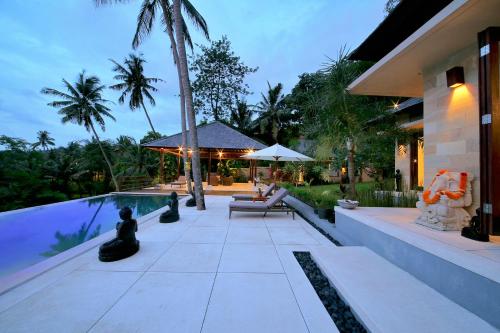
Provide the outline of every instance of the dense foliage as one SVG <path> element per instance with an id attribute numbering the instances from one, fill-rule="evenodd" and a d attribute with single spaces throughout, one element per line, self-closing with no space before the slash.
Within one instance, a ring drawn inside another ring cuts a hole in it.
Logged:
<path id="1" fill-rule="evenodd" d="M 15 209 L 54 202 L 106 193 L 113 189 L 110 185 L 111 177 L 98 144 L 95 140 L 89 141 L 71 142 L 65 147 L 61 147 L 49 150 L 38 150 L 32 149 L 30 144 L 23 139 L 4 136 L 0 136 L 0 145 L 4 150 L 0 150 L 0 211 Z M 121 136 L 115 141 L 102 141 L 101 145 L 108 156 L 119 181 L 122 177 L 137 176 L 147 177 L 153 180 L 159 176 L 159 154 L 143 148 L 131 137 Z M 164 173 L 167 180 L 173 179 L 177 173 L 177 162 L 173 156 L 165 155 Z M 151 132 L 140 141 L 149 141 L 158 135 Z"/>

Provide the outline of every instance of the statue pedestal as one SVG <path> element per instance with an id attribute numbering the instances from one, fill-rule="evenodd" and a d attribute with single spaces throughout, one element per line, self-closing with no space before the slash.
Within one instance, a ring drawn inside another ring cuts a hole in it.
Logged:
<path id="1" fill-rule="evenodd" d="M 446 231 L 454 231 L 461 230 L 463 227 L 468 226 L 471 218 L 467 211 L 462 208 L 452 208 L 448 210 L 448 216 L 441 216 L 436 214 L 433 209 L 420 209 L 424 212 L 415 220 L 415 223 L 437 230 Z M 451 208 L 449 207 L 437 207 L 440 208 Z M 427 206 L 428 208 L 432 208 L 431 206 Z"/>

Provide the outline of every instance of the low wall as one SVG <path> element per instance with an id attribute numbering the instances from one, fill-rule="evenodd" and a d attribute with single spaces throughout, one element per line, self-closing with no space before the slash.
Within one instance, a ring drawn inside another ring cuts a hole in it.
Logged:
<path id="1" fill-rule="evenodd" d="M 406 271 L 450 299 L 488 322 L 494 326 L 500 329 L 500 283 L 454 263 L 430 252 L 433 248 L 428 244 L 429 251 L 425 250 L 386 232 L 373 227 L 354 217 L 348 212 L 336 206 L 335 212 L 337 233 L 343 236 L 337 236 L 343 245 L 364 246 Z M 456 253 L 458 257 L 463 251 L 457 249 Z M 437 248 L 434 252 L 438 252 Z"/>

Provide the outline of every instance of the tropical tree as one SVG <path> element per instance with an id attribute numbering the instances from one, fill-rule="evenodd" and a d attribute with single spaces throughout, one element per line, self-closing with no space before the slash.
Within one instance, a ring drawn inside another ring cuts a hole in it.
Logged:
<path id="1" fill-rule="evenodd" d="M 142 55 L 129 54 L 128 58 L 125 58 L 123 65 L 111 59 L 109 60 L 115 65 L 113 71 L 117 73 L 114 77 L 114 79 L 120 82 L 109 87 L 112 89 L 122 92 L 118 100 L 120 104 L 124 103 L 128 94 L 129 96 L 129 108 L 133 111 L 140 107 L 144 110 L 146 116 L 152 131 L 156 132 L 144 103 L 144 99 L 147 98 L 151 105 L 155 107 L 155 100 L 151 92 L 157 92 L 157 89 L 152 84 L 164 81 L 158 78 L 148 77 L 144 76 L 144 63 L 146 62 Z"/>
<path id="2" fill-rule="evenodd" d="M 401 0 L 388 0 L 385 5 L 384 7 L 384 11 L 385 11 L 387 17 L 397 6 L 398 6 Z"/>
<path id="3" fill-rule="evenodd" d="M 42 130 L 37 132 L 37 142 L 36 142 L 32 145 L 33 149 L 37 149 L 35 148 L 40 147 L 43 149 L 47 151 L 49 146 L 55 146 L 54 139 L 51 137 L 49 132 L 45 130 Z"/>
<path id="4" fill-rule="evenodd" d="M 352 199 L 356 197 L 356 172 L 361 162 L 366 166 L 370 161 L 360 161 L 356 156 L 363 156 L 370 159 L 374 159 L 374 154 L 380 155 L 388 151 L 393 156 L 394 140 L 403 134 L 392 114 L 388 112 L 388 100 L 384 98 L 367 96 L 351 95 L 347 90 L 348 85 L 366 70 L 371 65 L 365 62 L 352 61 L 348 59 L 348 52 L 342 47 L 336 59 L 330 60 L 323 70 L 324 78 L 320 94 L 313 100 L 310 110 L 303 115 L 307 124 L 316 123 L 309 130 L 308 136 L 316 139 L 319 143 L 317 154 L 319 159 L 333 158 L 340 162 L 346 158 L 348 163 L 349 195 Z"/>
<path id="5" fill-rule="evenodd" d="M 236 108 L 231 110 L 231 114 L 230 121 L 231 124 L 236 127 L 240 130 L 244 132 L 249 132 L 252 127 L 252 119 L 253 111 L 245 101 L 237 101 Z"/>
<path id="6" fill-rule="evenodd" d="M 169 38 L 174 62 L 177 68 L 180 96 L 181 123 L 182 133 L 182 146 L 187 148 L 186 110 L 185 94 L 183 87 L 177 43 L 174 34 L 174 22 L 173 7 L 170 0 L 144 0 L 137 18 L 137 26 L 132 45 L 135 49 L 142 43 L 143 39 L 151 33 L 155 21 L 157 10 L 161 10 L 163 27 Z M 184 9 L 191 21 L 202 33 L 208 39 L 209 37 L 207 24 L 202 16 L 188 0 L 182 0 L 182 4 Z M 181 16 L 182 21 L 183 33 L 185 43 L 192 49 L 194 49 L 187 25 Z M 190 171 L 188 167 L 184 167 L 187 182 L 188 192 L 192 192 Z M 94 0 L 97 5 L 115 2 L 120 3 L 128 2 L 128 0 Z M 188 165 L 189 158 L 187 149 L 182 149 L 184 165 Z"/>
<path id="7" fill-rule="evenodd" d="M 192 84 L 194 97 L 194 105 L 197 113 L 201 113 L 207 118 L 212 118 L 217 121 L 222 120 L 229 120 L 232 111 L 236 109 L 239 97 L 250 94 L 249 86 L 243 82 L 248 74 L 256 72 L 258 68 L 252 68 L 245 65 L 235 53 L 231 49 L 231 43 L 224 35 L 221 40 L 213 41 L 210 46 L 200 46 L 201 52 L 193 57 L 191 63 L 191 69 L 194 73 L 195 78 Z"/>
<path id="8" fill-rule="evenodd" d="M 61 98 L 61 100 L 50 102 L 48 105 L 55 108 L 59 108 L 58 112 L 62 117 L 62 124 L 70 122 L 84 127 L 87 131 L 91 132 L 98 144 L 110 172 L 116 191 L 119 191 L 119 186 L 113 171 L 111 163 L 102 145 L 94 126 L 94 121 L 98 124 L 104 132 L 105 128 L 105 122 L 104 117 L 108 117 L 114 120 L 116 119 L 111 115 L 110 110 L 106 105 L 109 101 L 102 98 L 102 91 L 106 88 L 101 83 L 99 78 L 95 76 L 87 76 L 83 70 L 78 76 L 77 80 L 73 85 L 63 78 L 63 83 L 67 91 L 67 93 L 51 88 L 44 88 L 40 91 L 44 94 L 55 96 Z"/>
<path id="9" fill-rule="evenodd" d="M 185 44 L 185 36 L 181 9 L 181 0 L 174 0 L 173 1 L 173 13 L 178 55 L 178 60 L 180 64 L 182 88 L 185 96 L 187 120 L 188 120 L 189 131 L 192 153 L 192 170 L 195 186 L 196 205 L 198 210 L 204 210 L 205 206 L 202 179 L 201 174 L 200 154 L 198 142 L 195 113 L 193 106 L 193 98 L 191 90 Z M 182 0 L 184 4 L 186 0 Z"/>
<path id="10" fill-rule="evenodd" d="M 281 125 L 281 120 L 286 110 L 284 102 L 283 87 L 281 83 L 279 83 L 273 88 L 268 81 L 268 90 L 266 94 L 261 93 L 262 99 L 257 105 L 257 112 L 260 113 L 258 120 L 260 124 L 261 134 L 265 133 L 267 127 L 270 125 L 273 142 L 278 143 L 278 136 Z"/>

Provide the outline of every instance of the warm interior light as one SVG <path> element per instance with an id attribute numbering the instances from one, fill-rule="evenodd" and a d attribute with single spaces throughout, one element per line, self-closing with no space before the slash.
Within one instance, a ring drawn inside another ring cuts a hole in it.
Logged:
<path id="1" fill-rule="evenodd" d="M 447 85 L 450 88 L 455 88 L 460 86 L 464 84 L 465 83 L 464 74 L 464 68 L 460 66 L 456 66 L 446 71 Z"/>

